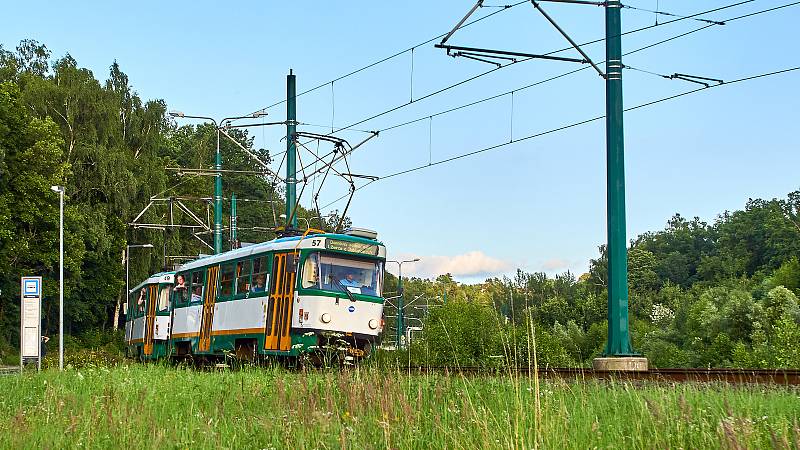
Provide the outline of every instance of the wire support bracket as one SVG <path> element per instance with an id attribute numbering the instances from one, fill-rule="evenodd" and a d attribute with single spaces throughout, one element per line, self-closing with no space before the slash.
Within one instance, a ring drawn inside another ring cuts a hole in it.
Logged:
<path id="1" fill-rule="evenodd" d="M 706 87 L 712 87 L 708 82 L 716 83 L 716 85 L 720 85 L 725 83 L 724 80 L 704 77 L 697 76 L 686 74 L 675 73 L 671 75 L 664 77 L 670 79 L 676 79 L 694 83 L 703 85 Z"/>
<path id="2" fill-rule="evenodd" d="M 535 59 L 542 59 L 569 62 L 585 64 L 590 62 L 587 60 L 574 58 L 537 54 L 509 51 L 497 50 L 468 47 L 446 45 L 436 44 L 435 47 L 445 49 L 449 56 L 458 56 L 452 51 L 461 52 L 465 51 L 473 55 L 477 55 L 485 57 L 494 58 L 492 55 L 512 56 Z"/>
<path id="3" fill-rule="evenodd" d="M 531 2 L 535 9 L 541 13 L 572 46 L 598 73 L 602 78 L 606 78 L 606 75 L 602 71 L 570 36 L 562 29 L 550 15 L 546 13 L 536 1 L 532 0 Z"/>

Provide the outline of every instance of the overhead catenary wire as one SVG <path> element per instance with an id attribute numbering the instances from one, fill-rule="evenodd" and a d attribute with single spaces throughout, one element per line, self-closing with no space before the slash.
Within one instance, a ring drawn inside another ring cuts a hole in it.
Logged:
<path id="1" fill-rule="evenodd" d="M 430 165 L 423 165 L 412 168 L 399 171 L 382 176 L 379 180 L 387 179 L 424 169 L 428 167 L 447 163 L 516 143 L 532 139 L 590 123 L 605 118 L 605 114 L 595 117 L 572 123 L 563 126 L 532 134 L 507 142 L 465 153 L 441 160 L 437 161 Z M 692 94 L 702 91 L 714 88 L 777 75 L 800 70 L 800 66 L 796 66 L 788 68 L 750 76 L 728 81 L 722 84 L 705 86 L 640 104 L 632 107 L 625 108 L 624 111 L 628 112 L 640 109 Z"/>
<path id="2" fill-rule="evenodd" d="M 424 46 L 445 36 L 448 33 L 443 33 L 419 43 L 406 48 L 388 56 L 368 64 L 345 74 L 296 94 L 295 98 L 299 97 L 317 90 L 329 84 L 349 77 L 368 69 L 393 59 L 413 50 L 418 47 Z M 528 0 L 524 0 L 505 6 L 495 11 L 467 23 L 461 27 L 464 28 L 482 21 L 502 12 L 528 2 Z M 285 98 L 253 112 L 254 113 L 263 111 L 285 103 Z"/>
<path id="3" fill-rule="evenodd" d="M 454 84 L 425 95 L 416 99 L 412 98 L 411 103 L 400 105 L 384 112 L 372 116 L 355 123 L 342 127 L 334 131 L 355 130 L 355 126 L 381 116 L 397 110 L 410 104 L 425 99 L 466 83 L 475 79 L 493 72 L 499 69 L 492 69 Z M 753 2 L 756 0 L 746 0 L 700 12 L 690 15 L 677 17 L 672 20 L 659 23 L 624 32 L 619 35 L 626 35 L 654 28 L 655 27 L 690 19 L 694 17 L 715 12 Z M 423 44 L 419 44 L 415 46 L 398 53 L 392 56 L 397 56 L 408 51 L 413 51 L 413 49 Z M 740 18 L 747 17 L 765 12 L 770 10 L 765 10 L 738 17 Z M 580 45 L 589 45 L 595 43 L 604 41 L 605 38 L 595 40 Z M 583 69 L 577 69 L 558 76 L 559 78 Z M 357 73 L 371 66 L 366 66 L 363 68 L 352 72 L 346 76 Z M 788 6 L 792 6 L 797 3 L 793 3 L 791 4 L 769 9 L 772 10 L 783 8 Z M 551 53 L 556 53 L 570 49 L 573 47 L 565 47 L 567 48 L 557 50 Z M 433 115 L 429 114 L 423 117 L 431 119 L 440 113 Z M 484 101 L 488 101 L 488 98 L 471 103 L 474 104 L 480 103 Z M 463 105 L 456 108 L 450 108 L 453 110 L 460 109 L 468 105 Z M 676 36 L 669 39 L 659 43 L 662 43 L 677 38 Z M 508 94 L 506 93 L 493 96 L 495 98 Z M 345 76 L 330 81 L 331 83 L 344 77 Z M 429 143 L 429 164 L 430 162 L 430 141 Z M 686 34 L 692 33 L 700 30 L 699 28 L 698 30 L 694 30 Z M 519 61 L 515 61 L 513 63 L 525 61 L 524 59 Z M 659 44 L 657 43 L 645 48 L 647 48 Z M 515 142 L 519 140 L 514 140 L 512 135 L 511 139 Z M 324 84 L 320 86 L 327 85 L 327 82 Z M 398 126 L 394 126 L 389 128 L 394 128 Z M 523 1 L 516 4 L 524 3 Z M 714 24 L 710 24 L 707 26 L 711 26 Z M 534 84 L 542 84 L 538 82 Z M 312 88 L 309 92 L 316 88 Z M 475 20 L 482 20 L 483 18 Z M 377 62 L 373 64 L 380 63 L 381 62 Z M 430 134 L 429 136 L 429 142 L 430 140 Z M 502 66 L 507 67 L 508 65 Z M 403 124 L 397 125 L 402 126 Z M 488 15 L 484 17 L 485 19 Z M 469 23 L 474 23 L 474 21 Z M 643 48 L 638 50 L 643 50 Z"/>
<path id="4" fill-rule="evenodd" d="M 501 143 L 464 153 L 428 164 L 418 166 L 390 173 L 368 182 L 355 190 L 360 190 L 378 181 L 389 179 L 422 170 L 431 167 L 445 164 L 508 146 L 517 143 L 533 139 L 591 123 L 605 118 L 605 114 L 594 117 L 521 137 L 508 142 Z M 728 81 L 722 84 L 705 86 L 654 100 L 623 109 L 627 112 L 641 109 L 703 91 L 739 83 L 778 75 L 800 70 L 800 65 L 787 68 L 740 78 Z M 338 198 L 322 207 L 326 208 L 342 200 L 348 195 Z"/>
<path id="5" fill-rule="evenodd" d="M 431 114 L 428 114 L 417 118 L 381 128 L 379 131 L 382 133 L 416 123 L 431 117 L 435 117 L 446 114 L 492 100 L 537 86 L 583 71 L 590 67 L 587 66 L 569 71 L 510 90 Z M 624 53 L 623 56 L 628 56 L 654 47 L 695 33 L 711 27 L 714 25 L 706 25 L 701 27 L 664 39 Z M 732 22 L 741 19 L 773 11 L 792 6 L 800 5 L 800 1 L 795 2 L 755 12 L 726 19 L 726 22 Z M 656 76 L 669 78 L 670 77 L 658 73 L 634 68 L 626 65 L 625 67 L 644 72 L 649 73 Z"/>
<path id="6" fill-rule="evenodd" d="M 627 9 L 645 12 L 656 14 L 657 16 L 660 15 L 672 17 L 686 18 L 690 18 L 689 17 L 681 15 L 658 10 L 659 9 L 653 10 L 632 6 L 623 3 L 622 8 Z M 725 25 L 725 21 L 718 21 L 707 19 L 692 17 L 690 19 L 697 21 L 711 24 L 716 25 Z"/>
<path id="7" fill-rule="evenodd" d="M 457 107 L 449 109 L 433 115 L 429 115 L 380 130 L 381 132 L 407 125 L 417 122 L 426 118 L 447 113 L 506 95 L 511 91 L 489 97 Z M 697 32 L 714 26 L 712 23 L 699 28 L 682 33 L 625 53 L 627 55 L 639 52 L 676 39 L 690 35 Z M 726 20 L 726 22 L 730 22 L 741 19 L 765 13 L 800 4 L 800 1 L 791 3 L 750 13 L 737 16 Z M 530 87 L 550 81 L 589 68 L 587 66 L 546 79 L 531 84 L 526 87 Z M 755 0 L 749 0 L 713 9 L 713 11 L 729 8 L 754 1 Z M 347 194 L 324 206 L 325 208 L 352 194 Z M 661 23 L 662 25 L 682 20 L 681 18 L 670 21 Z M 378 180 L 373 180 L 356 189 L 357 190 Z M 632 30 L 621 35 L 629 34 L 638 30 Z M 641 28 L 637 31 L 654 27 L 650 26 Z M 505 145 L 519 141 L 513 140 Z M 430 165 L 440 164 L 437 162 Z M 605 40 L 601 38 L 599 41 Z M 594 121 L 600 118 L 595 118 Z M 514 90 L 521 90 L 519 88 Z"/>
<path id="8" fill-rule="evenodd" d="M 401 109 L 454 88 L 470 82 L 494 72 L 518 63 L 528 61 L 535 58 L 530 57 L 518 60 L 514 60 L 510 63 L 505 65 L 501 65 L 489 70 L 470 77 L 432 92 L 406 103 L 401 104 L 337 129 L 336 131 L 332 131 L 329 135 L 333 135 L 337 132 L 348 130 L 356 126 L 374 119 Z M 756 1 L 757 0 L 745 0 L 714 8 L 689 15 L 680 17 L 664 22 L 638 28 L 621 33 L 620 36 L 623 36 L 682 21 L 695 17 L 720 11 Z M 574 47 L 570 46 L 541 55 L 539 57 L 551 55 L 572 49 Z M 606 36 L 595 40 L 580 44 L 582 46 L 590 45 L 596 43 L 606 41 Z M 522 3 L 517 3 L 512 6 L 516 6 Z M 431 42 L 436 39 L 432 39 L 427 42 Z M 473 21 L 463 27 L 475 22 Z M 714 25 L 706 25 L 709 27 Z M 658 43 L 652 45 L 658 45 Z"/>
<path id="9" fill-rule="evenodd" d="M 344 131 L 367 122 L 409 106 L 418 102 L 442 93 L 485 76 L 492 73 L 507 67 L 524 62 L 529 61 L 533 58 L 528 57 L 514 61 L 502 66 L 493 68 L 457 82 L 444 87 L 417 98 L 410 102 L 400 104 L 380 112 L 337 129 L 336 132 Z M 756 1 L 757 0 L 745 0 L 734 3 L 695 13 L 691 15 L 682 17 L 652 25 L 642 27 L 621 33 L 620 36 L 627 35 L 678 22 L 702 15 L 708 14 L 731 8 Z M 542 56 L 552 55 L 573 49 L 573 47 L 569 46 L 543 54 Z M 579 44 L 580 46 L 584 46 L 606 41 L 605 37 Z M 709 27 L 714 25 L 706 25 Z"/>

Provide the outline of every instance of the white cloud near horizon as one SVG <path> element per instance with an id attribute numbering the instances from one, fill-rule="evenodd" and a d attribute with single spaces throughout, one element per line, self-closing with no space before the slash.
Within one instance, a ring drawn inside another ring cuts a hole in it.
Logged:
<path id="1" fill-rule="evenodd" d="M 448 273 L 458 278 L 492 277 L 507 272 L 512 269 L 512 263 L 491 257 L 480 251 L 471 251 L 466 253 L 452 256 L 430 255 L 429 256 L 404 254 L 396 255 L 390 255 L 390 259 L 410 260 L 416 258 L 420 258 L 420 262 L 403 263 L 403 275 L 422 278 L 433 278 Z M 387 262 L 387 271 L 397 275 L 397 264 Z"/>

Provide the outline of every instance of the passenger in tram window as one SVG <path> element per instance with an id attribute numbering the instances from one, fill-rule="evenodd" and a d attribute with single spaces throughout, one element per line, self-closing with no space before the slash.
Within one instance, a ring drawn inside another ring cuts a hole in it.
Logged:
<path id="1" fill-rule="evenodd" d="M 173 290 L 176 296 L 176 302 L 181 303 L 187 301 L 187 288 L 185 280 L 185 276 L 181 274 L 176 276 L 176 284 Z"/>
<path id="2" fill-rule="evenodd" d="M 146 288 L 141 288 L 139 297 L 137 301 L 137 308 L 140 313 L 144 312 L 144 308 L 146 299 Z"/>
<path id="3" fill-rule="evenodd" d="M 202 285 L 197 285 L 193 287 L 192 293 L 191 297 L 191 302 L 196 302 L 201 301 L 202 297 Z"/>
<path id="4" fill-rule="evenodd" d="M 265 275 L 263 274 L 259 274 L 256 279 L 256 282 L 252 288 L 252 292 L 264 292 L 265 290 Z"/>
<path id="5" fill-rule="evenodd" d="M 175 290 L 186 289 L 185 279 L 184 275 L 180 274 L 176 276 Z"/>

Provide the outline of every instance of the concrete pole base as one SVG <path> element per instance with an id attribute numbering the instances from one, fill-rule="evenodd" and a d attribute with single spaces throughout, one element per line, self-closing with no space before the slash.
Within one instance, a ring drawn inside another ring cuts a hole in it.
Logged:
<path id="1" fill-rule="evenodd" d="M 593 359 L 593 370 L 600 372 L 648 372 L 648 360 L 644 357 L 603 357 Z"/>

